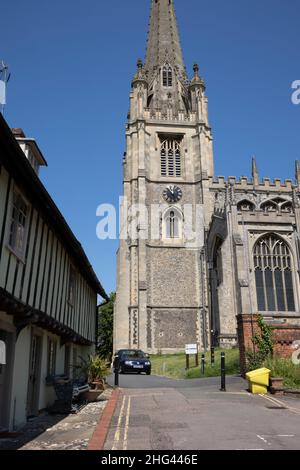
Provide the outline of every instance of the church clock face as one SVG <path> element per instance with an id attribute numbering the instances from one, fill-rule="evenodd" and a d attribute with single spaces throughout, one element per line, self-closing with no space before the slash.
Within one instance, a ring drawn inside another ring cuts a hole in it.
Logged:
<path id="1" fill-rule="evenodd" d="M 182 196 L 182 191 L 178 186 L 174 186 L 170 185 L 164 190 L 163 195 L 164 199 L 168 202 L 171 203 L 175 203 L 181 200 Z"/>

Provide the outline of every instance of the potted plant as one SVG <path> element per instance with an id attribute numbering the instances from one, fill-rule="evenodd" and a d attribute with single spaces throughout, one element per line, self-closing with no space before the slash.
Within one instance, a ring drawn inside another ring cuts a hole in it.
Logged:
<path id="1" fill-rule="evenodd" d="M 87 360 L 83 360 L 83 364 L 82 369 L 86 377 L 88 382 L 91 389 L 89 392 L 86 392 L 86 399 L 89 401 L 96 401 L 101 392 L 105 389 L 106 377 L 108 373 L 108 369 L 106 364 L 103 359 L 96 355 L 89 355 Z"/>

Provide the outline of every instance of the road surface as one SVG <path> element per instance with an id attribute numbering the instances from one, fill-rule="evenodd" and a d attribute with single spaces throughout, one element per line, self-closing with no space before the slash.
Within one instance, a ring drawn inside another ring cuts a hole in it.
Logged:
<path id="1" fill-rule="evenodd" d="M 247 392 L 247 383 L 239 377 L 227 377 L 227 392 L 220 392 L 220 378 L 188 380 L 173 380 L 155 376 L 135 375 L 120 375 L 120 395 L 115 413 L 112 420 L 105 446 L 106 450 L 243 450 L 267 450 L 300 449 L 300 400 L 295 398 L 252 395 Z M 113 385 L 113 376 L 108 379 Z"/>

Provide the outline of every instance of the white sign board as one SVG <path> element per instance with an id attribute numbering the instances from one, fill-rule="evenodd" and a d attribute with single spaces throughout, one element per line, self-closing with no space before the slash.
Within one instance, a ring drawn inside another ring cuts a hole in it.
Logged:
<path id="1" fill-rule="evenodd" d="M 198 354 L 198 348 L 197 344 L 187 344 L 185 347 L 185 351 L 187 355 L 191 355 Z"/>
<path id="2" fill-rule="evenodd" d="M 2 341 L 0 341 L 0 364 L 5 365 L 6 363 L 6 346 L 4 342 Z"/>

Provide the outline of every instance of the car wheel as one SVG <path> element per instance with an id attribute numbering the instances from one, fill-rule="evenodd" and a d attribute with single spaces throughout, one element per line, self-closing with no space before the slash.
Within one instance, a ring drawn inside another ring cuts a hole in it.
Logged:
<path id="1" fill-rule="evenodd" d="M 146 373 L 147 375 L 151 375 L 151 371 L 147 371 Z"/>

